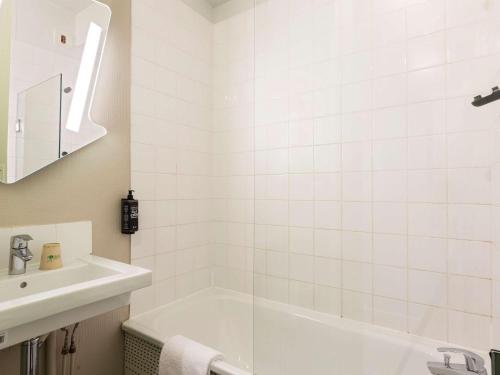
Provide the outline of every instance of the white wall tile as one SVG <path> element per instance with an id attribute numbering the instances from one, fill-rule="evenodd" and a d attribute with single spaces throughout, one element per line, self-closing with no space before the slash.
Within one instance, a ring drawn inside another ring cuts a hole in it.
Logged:
<path id="1" fill-rule="evenodd" d="M 346 113 L 367 110 L 371 108 L 372 104 L 372 90 L 370 82 L 363 82 L 357 83 L 349 84 L 342 86 L 342 112 Z"/>
<path id="2" fill-rule="evenodd" d="M 290 148 L 290 172 L 295 173 L 305 173 L 312 172 L 314 168 L 314 152 L 313 147 L 299 147 L 295 148 Z"/>
<path id="3" fill-rule="evenodd" d="M 362 293 L 345 290 L 343 290 L 342 295 L 342 316 L 350 319 L 367 322 L 372 322 L 373 316 L 373 298 L 371 295 Z"/>
<path id="4" fill-rule="evenodd" d="M 408 152 L 408 142 L 404 139 L 398 139 L 394 140 L 375 141 L 373 147 L 373 166 L 374 170 L 399 170 L 407 168 Z"/>
<path id="5" fill-rule="evenodd" d="M 446 239 L 437 238 L 417 237 L 408 237 L 408 264 L 410 268 L 443 273 L 447 272 L 447 261 L 448 263 L 447 255 L 448 248 Z"/>
<path id="6" fill-rule="evenodd" d="M 448 233 L 451 238 L 484 241 L 489 241 L 491 238 L 491 209 L 489 206 L 471 205 L 462 205 L 454 204 L 448 206 Z"/>
<path id="7" fill-rule="evenodd" d="M 447 313 L 445 309 L 438 308 L 430 306 L 411 303 L 408 304 L 409 312 L 408 320 L 410 333 L 433 338 L 442 341 L 446 341 L 448 332 L 447 321 Z"/>
<path id="8" fill-rule="evenodd" d="M 326 144 L 339 143 L 341 139 L 341 116 L 332 116 L 330 117 L 326 117 L 318 118 L 314 120 L 314 145 Z"/>
<path id="9" fill-rule="evenodd" d="M 358 232 L 354 232 L 344 231 L 342 238 L 342 255 L 343 259 L 354 261 L 363 262 L 372 262 L 372 249 L 373 247 L 372 242 L 372 237 L 371 233 Z"/>
<path id="10" fill-rule="evenodd" d="M 312 200 L 314 197 L 314 175 L 310 174 L 297 174 L 295 175 L 290 175 L 289 180 L 290 191 L 289 192 L 289 196 L 291 200 Z"/>
<path id="11" fill-rule="evenodd" d="M 268 275 L 271 276 L 283 278 L 287 278 L 289 275 L 289 265 L 288 254 L 279 252 L 267 251 L 266 254 L 266 270 Z"/>
<path id="12" fill-rule="evenodd" d="M 289 299 L 290 303 L 307 308 L 314 309 L 314 285 L 312 284 L 291 280 L 290 282 L 289 293 Z"/>
<path id="13" fill-rule="evenodd" d="M 413 170 L 408 172 L 408 200 L 411 202 L 423 202 L 438 203 L 447 201 L 447 191 L 448 183 L 446 170 L 438 170 L 435 169 L 431 170 Z"/>
<path id="14" fill-rule="evenodd" d="M 320 285 L 334 287 L 339 288 L 341 285 L 341 261 L 339 260 L 315 257 L 314 262 L 314 282 Z"/>
<path id="15" fill-rule="evenodd" d="M 377 171 L 373 173 L 373 200 L 380 202 L 405 202 L 407 198 L 407 171 Z"/>
<path id="16" fill-rule="evenodd" d="M 294 280 L 306 282 L 310 282 L 310 283 L 314 281 L 314 258 L 311 256 L 295 254 L 290 254 L 290 278 Z"/>
<path id="17" fill-rule="evenodd" d="M 291 226 L 306 227 L 314 227 L 314 216 L 315 212 L 314 207 L 314 202 L 310 201 L 290 201 L 289 206 L 290 212 L 289 223 Z"/>
<path id="18" fill-rule="evenodd" d="M 440 66 L 436 67 L 428 68 L 421 70 L 415 71 L 408 74 L 408 101 L 411 103 L 441 99 L 445 97 L 446 93 L 446 70 L 444 66 Z"/>
<path id="19" fill-rule="evenodd" d="M 396 203 L 373 203 L 373 230 L 378 233 L 393 234 L 403 234 L 407 232 L 407 209 L 406 204 Z"/>
<path id="20" fill-rule="evenodd" d="M 499 13 L 499 8 L 497 4 L 492 4 L 491 8 L 470 0 L 465 0 L 457 2 L 447 0 L 447 26 L 450 27 L 475 22 L 482 21 L 491 16 L 498 17 Z"/>
<path id="21" fill-rule="evenodd" d="M 492 259 L 491 248 L 491 244 L 487 242 L 468 241 L 460 240 L 453 240 L 448 240 L 449 264 L 448 269 L 451 273 L 483 278 L 491 278 L 491 265 Z"/>
<path id="22" fill-rule="evenodd" d="M 365 171 L 371 169 L 372 159 L 372 146 L 370 142 L 358 142 L 354 143 L 348 143 L 342 145 L 342 169 L 345 171 Z"/>
<path id="23" fill-rule="evenodd" d="M 446 236 L 447 232 L 447 209 L 446 205 L 412 203 L 408 207 L 408 233 L 414 235 L 422 236 L 441 237 Z"/>
<path id="24" fill-rule="evenodd" d="M 314 147 L 314 172 L 336 172 L 340 171 L 341 165 L 341 147 L 338 145 L 325 145 Z"/>
<path id="25" fill-rule="evenodd" d="M 408 107 L 408 136 L 421 136 L 426 135 L 441 134 L 445 132 L 447 123 L 446 117 L 447 115 L 445 101 L 443 100 L 439 100 L 435 101 L 431 101 L 411 104 Z"/>
<path id="26" fill-rule="evenodd" d="M 425 68 L 446 63 L 446 54 L 445 33 L 441 32 L 416 38 L 408 41 L 408 69 L 413 70 Z"/>
<path id="27" fill-rule="evenodd" d="M 374 66 L 374 77 L 378 77 L 406 72 L 407 65 L 407 52 L 405 43 L 396 43 L 377 48 L 375 49 Z"/>
<path id="28" fill-rule="evenodd" d="M 326 313 L 334 315 L 341 315 L 341 289 L 333 288 L 328 287 L 320 285 L 315 285 L 314 290 L 314 306 L 315 310 Z"/>
<path id="29" fill-rule="evenodd" d="M 405 10 L 398 10 L 396 11 L 382 14 L 375 17 L 375 37 L 374 37 L 376 45 L 384 45 L 404 40 L 406 36 L 405 34 L 406 30 L 406 14 Z"/>
<path id="30" fill-rule="evenodd" d="M 341 229 L 341 204 L 338 202 L 330 202 L 324 201 L 322 202 L 315 202 L 315 207 L 314 211 L 315 215 L 315 227 L 323 229 Z"/>
<path id="31" fill-rule="evenodd" d="M 155 254 L 155 240 L 154 229 L 147 229 L 139 230 L 132 238 L 132 259 L 139 259 L 145 257 L 151 256 Z"/>
<path id="32" fill-rule="evenodd" d="M 477 348 L 487 350 L 490 346 L 490 339 L 491 319 L 487 317 L 454 311 L 450 310 L 449 313 L 449 339 L 451 342 L 455 342 L 460 345 L 468 345 Z"/>
<path id="33" fill-rule="evenodd" d="M 385 234 L 374 234 L 373 241 L 373 259 L 375 264 L 386 265 L 398 267 L 405 267 L 407 263 L 407 240 L 406 236 Z"/>
<path id="34" fill-rule="evenodd" d="M 466 133 L 449 134 L 448 138 L 448 165 L 450 168 L 459 167 L 475 167 L 488 166 L 491 159 L 491 138 L 489 132 L 470 132 Z"/>
<path id="35" fill-rule="evenodd" d="M 370 201 L 372 193 L 371 180 L 371 173 L 367 172 L 347 172 L 342 175 L 342 199 L 346 201 Z"/>
<path id="36" fill-rule="evenodd" d="M 408 165 L 409 169 L 427 169 L 446 168 L 446 137 L 442 135 L 433 135 L 435 136 L 419 137 L 410 138 L 408 142 L 408 152 L 409 156 Z"/>
<path id="37" fill-rule="evenodd" d="M 391 107 L 378 110 L 373 113 L 373 139 L 398 138 L 406 137 L 408 131 L 407 128 L 407 112 L 406 107 L 402 106 L 397 107 Z"/>
<path id="38" fill-rule="evenodd" d="M 396 300 L 382 297 L 374 296 L 374 304 L 373 311 L 375 324 L 402 331 L 406 331 L 407 327 L 407 306 L 406 302 Z"/>
<path id="39" fill-rule="evenodd" d="M 406 103 L 408 88 L 408 82 L 405 74 L 399 74 L 401 75 L 396 75 L 379 78 L 373 81 L 373 105 L 375 108 L 379 108 L 402 105 Z"/>
<path id="40" fill-rule="evenodd" d="M 429 34 L 433 32 L 441 30 L 445 28 L 445 21 L 446 17 L 445 6 L 445 0 L 429 0 L 422 2 L 415 2 L 415 4 L 408 7 L 407 12 L 408 23 L 407 32 L 408 36 L 411 37 Z"/>
<path id="41" fill-rule="evenodd" d="M 461 276 L 450 275 L 448 285 L 449 294 L 448 303 L 450 307 L 456 310 L 465 311 L 471 313 L 487 315 L 491 315 L 491 299 L 492 293 L 490 280 Z M 470 296 L 474 296 L 474 303 L 470 303 Z"/>
<path id="42" fill-rule="evenodd" d="M 363 232 L 371 231 L 372 227 L 372 207 L 370 203 L 344 202 L 342 206 L 342 229 L 350 231 L 365 231 Z"/>
<path id="43" fill-rule="evenodd" d="M 360 142 L 367 141 L 371 140 L 372 136 L 372 117 L 371 112 L 367 111 L 362 112 L 348 113 L 343 114 L 341 118 L 342 126 L 341 124 L 342 141 L 343 143 L 348 142 Z"/>
<path id="44" fill-rule="evenodd" d="M 409 301 L 429 305 L 445 307 L 447 303 L 447 279 L 445 274 L 414 270 L 410 270 L 408 274 L 408 293 Z"/>
<path id="45" fill-rule="evenodd" d="M 342 195 L 342 179 L 340 173 L 323 173 L 319 174 L 314 174 L 314 198 L 317 200 L 340 200 Z"/>
<path id="46" fill-rule="evenodd" d="M 341 251 L 342 247 L 341 240 L 341 232 L 336 230 L 316 229 L 314 232 L 314 254 L 317 256 L 333 258 L 339 259 L 341 256 Z"/>
<path id="47" fill-rule="evenodd" d="M 314 254 L 314 230 L 311 228 L 306 228 L 290 227 L 289 232 L 289 249 L 291 252 L 303 254 Z"/>
<path id="48" fill-rule="evenodd" d="M 366 293 L 371 293 L 373 289 L 372 273 L 372 265 L 369 263 L 365 263 L 344 261 L 342 264 L 342 284 L 343 288 L 355 291 Z"/>
<path id="49" fill-rule="evenodd" d="M 402 300 L 406 300 L 407 296 L 407 273 L 406 269 L 393 267 L 376 265 L 374 268 L 373 290 L 375 295 L 385 297 Z"/>

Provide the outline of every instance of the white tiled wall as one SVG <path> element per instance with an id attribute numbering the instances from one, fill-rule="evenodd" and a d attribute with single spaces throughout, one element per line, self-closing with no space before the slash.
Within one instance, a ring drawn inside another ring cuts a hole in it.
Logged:
<path id="1" fill-rule="evenodd" d="M 248 291 L 250 264 L 248 250 L 252 246 L 253 184 L 255 188 L 255 293 L 273 299 L 459 344 L 486 349 L 500 341 L 492 326 L 499 327 L 500 296 L 497 269 L 500 265 L 496 247 L 498 224 L 498 126 L 500 106 L 497 102 L 476 110 L 470 103 L 473 96 L 487 93 L 500 80 L 500 27 L 500 1 L 454 0 L 270 0 L 259 4 L 255 11 L 255 129 L 252 129 L 252 10 L 215 24 L 214 43 L 214 161 L 217 189 L 216 284 Z"/>
<path id="2" fill-rule="evenodd" d="M 211 57 L 212 24 L 179 0 L 160 1 L 148 0 L 133 0 L 132 74 L 132 187 L 136 189 L 141 211 L 140 231 L 132 237 L 132 263 L 154 270 L 154 285 L 133 295 L 132 314 L 152 308 L 211 285 L 210 226 L 209 222 L 211 117 Z"/>
<path id="3" fill-rule="evenodd" d="M 92 253 L 92 222 L 78 222 L 54 224 L 32 226 L 14 227 L 8 227 L 0 228 L 0 269 L 4 269 L 8 267 L 9 261 L 10 245 L 11 237 L 17 235 L 26 234 L 30 235 L 34 240 L 29 242 L 29 247 L 33 255 L 33 260 L 29 264 L 39 264 L 40 262 L 43 245 L 47 243 L 61 243 L 62 256 L 63 262 L 68 262 L 75 259 Z"/>
<path id="4" fill-rule="evenodd" d="M 477 109 L 469 105 L 473 96 L 487 93 L 499 80 L 500 1 L 454 0 L 268 0 L 213 25 L 178 1 L 133 0 L 133 185 L 141 199 L 142 231 L 133 237 L 133 262 L 155 269 L 155 286 L 135 296 L 134 311 L 141 311 L 210 285 L 211 269 L 214 284 L 317 310 L 467 346 L 485 348 L 500 344 L 495 328 L 500 327 L 500 253 L 496 248 L 500 226 L 500 158 L 496 151 L 499 135 L 496 123 L 500 116 L 500 105 L 496 103 Z"/>
<path id="5" fill-rule="evenodd" d="M 215 258 L 214 281 L 215 285 L 252 293 L 253 287 L 253 271 L 254 221 L 255 148 L 253 120 L 253 98 L 254 94 L 253 73 L 254 68 L 253 57 L 253 29 L 254 22 L 253 11 L 238 14 L 223 22 L 214 26 L 213 64 L 213 196 L 214 244 Z M 279 181 L 271 181 L 262 189 L 268 189 L 277 195 L 283 186 Z"/>

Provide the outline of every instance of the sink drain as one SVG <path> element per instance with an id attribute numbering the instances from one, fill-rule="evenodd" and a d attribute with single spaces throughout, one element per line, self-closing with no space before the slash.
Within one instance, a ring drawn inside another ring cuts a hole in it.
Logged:
<path id="1" fill-rule="evenodd" d="M 29 285 L 28 284 L 27 282 L 23 282 L 20 284 L 20 288 L 24 289 L 25 288 Z"/>

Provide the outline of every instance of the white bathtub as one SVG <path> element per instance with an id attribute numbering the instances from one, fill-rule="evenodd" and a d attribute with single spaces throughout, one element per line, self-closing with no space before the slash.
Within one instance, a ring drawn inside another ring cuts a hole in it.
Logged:
<path id="1" fill-rule="evenodd" d="M 225 353 L 227 364 L 219 364 L 218 373 L 239 375 L 253 373 L 261 375 L 425 375 L 429 373 L 426 365 L 427 361 L 440 361 L 443 357 L 435 351 L 437 347 L 450 345 L 445 343 L 426 339 L 362 323 L 339 318 L 292 306 L 259 299 L 254 300 L 251 296 L 220 289 L 212 288 L 138 316 L 124 323 L 125 330 L 159 344 L 169 337 L 180 334 Z M 489 364 L 487 353 L 479 353 L 485 360 Z M 451 359 L 463 362 L 461 357 Z"/>

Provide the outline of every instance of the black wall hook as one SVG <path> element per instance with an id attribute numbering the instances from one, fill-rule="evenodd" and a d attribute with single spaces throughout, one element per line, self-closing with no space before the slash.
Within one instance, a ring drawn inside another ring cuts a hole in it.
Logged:
<path id="1" fill-rule="evenodd" d="M 476 96 L 471 104 L 476 107 L 480 107 L 500 99 L 500 90 L 498 86 L 497 86 L 493 88 L 492 89 L 492 94 L 489 95 L 484 97 L 480 95 Z"/>

